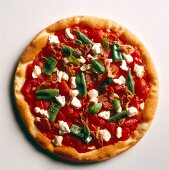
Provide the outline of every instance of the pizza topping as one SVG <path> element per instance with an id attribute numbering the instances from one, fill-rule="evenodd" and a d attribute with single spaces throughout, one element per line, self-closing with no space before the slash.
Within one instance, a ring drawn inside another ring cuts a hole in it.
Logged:
<path id="1" fill-rule="evenodd" d="M 59 89 L 38 89 L 40 90 L 36 90 L 36 95 L 37 99 L 41 100 L 45 100 L 52 99 L 59 94 Z"/>
<path id="2" fill-rule="evenodd" d="M 54 44 L 52 43 L 56 44 L 60 43 L 59 38 L 58 40 L 58 36 L 53 35 L 49 35 L 48 39 L 51 44 Z"/>
<path id="3" fill-rule="evenodd" d="M 79 99 L 75 97 L 74 96 L 71 102 L 71 106 L 72 105 L 77 108 L 78 108 L 82 107 L 81 103 Z"/>
<path id="4" fill-rule="evenodd" d="M 102 74 L 106 72 L 104 71 L 106 71 L 104 66 L 101 61 L 97 60 L 91 60 L 91 62 L 92 66 L 97 74 Z"/>
<path id="5" fill-rule="evenodd" d="M 63 137 L 64 136 L 55 136 L 55 137 L 52 142 L 53 142 L 55 146 L 61 146 L 62 145 Z"/>
<path id="6" fill-rule="evenodd" d="M 37 78 L 41 73 L 41 68 L 40 67 L 35 65 L 34 68 L 33 73 L 32 71 L 32 76 L 33 78 Z"/>
<path id="7" fill-rule="evenodd" d="M 117 62 L 122 61 L 122 54 L 120 50 L 120 48 L 118 44 L 113 44 L 111 48 L 112 48 L 112 58 L 114 62 Z"/>
<path id="8" fill-rule="evenodd" d="M 127 110 L 126 112 L 125 110 L 121 112 L 116 114 L 109 119 L 108 121 L 111 122 L 117 122 L 122 119 L 128 116 Z"/>
<path id="9" fill-rule="evenodd" d="M 127 140 L 133 134 L 141 120 L 142 113 L 144 108 L 144 104 L 149 94 L 151 84 L 150 84 L 148 75 L 144 69 L 141 53 L 137 47 L 126 44 L 118 34 L 111 30 L 91 28 L 83 25 L 76 25 L 64 30 L 57 30 L 52 37 L 49 36 L 49 40 L 44 48 L 40 52 L 35 60 L 27 67 L 26 76 L 26 80 L 22 88 L 22 92 L 26 101 L 30 105 L 30 110 L 35 117 L 35 125 L 46 137 L 50 139 L 55 146 L 63 145 L 73 147 L 79 152 L 85 152 L 105 146 L 123 140 Z"/>
<path id="10" fill-rule="evenodd" d="M 61 121 L 58 122 L 59 126 L 59 134 L 63 135 L 67 133 L 70 133 L 70 130 L 68 125 L 67 122 Z"/>
<path id="11" fill-rule="evenodd" d="M 60 103 L 62 107 L 64 106 L 66 101 L 65 100 L 65 96 L 64 96 L 58 95 L 60 96 L 55 96 L 56 100 Z"/>
<path id="12" fill-rule="evenodd" d="M 138 112 L 137 108 L 133 107 L 129 107 L 128 110 L 128 116 L 130 117 L 136 115 Z"/>
<path id="13" fill-rule="evenodd" d="M 123 57 L 129 65 L 131 63 L 133 62 L 133 57 L 129 54 L 122 53 Z"/>
<path id="14" fill-rule="evenodd" d="M 52 103 L 48 111 L 49 119 L 51 122 L 54 122 L 56 118 L 58 113 L 62 106 L 59 102 L 56 101 Z"/>
<path id="15" fill-rule="evenodd" d="M 131 74 L 131 70 L 129 69 L 127 73 L 126 82 L 127 87 L 129 91 L 133 94 L 135 93 L 134 85 L 134 81 Z"/>
<path id="16" fill-rule="evenodd" d="M 71 35 L 70 28 L 66 28 L 65 30 L 65 34 L 67 38 L 74 39 L 74 37 L 72 33 Z"/>
<path id="17" fill-rule="evenodd" d="M 103 111 L 99 113 L 98 116 L 106 120 L 108 120 L 110 117 L 110 111 Z"/>
<path id="18" fill-rule="evenodd" d="M 57 62 L 53 57 L 49 57 L 47 60 L 45 65 L 42 71 L 44 73 L 50 76 L 54 70 L 56 66 Z"/>
<path id="19" fill-rule="evenodd" d="M 76 29 L 77 30 L 74 30 L 78 37 L 81 41 L 83 44 L 89 44 L 93 45 L 94 44 L 93 41 L 92 41 L 86 36 L 81 32 L 80 31 Z"/>
<path id="20" fill-rule="evenodd" d="M 116 131 L 116 134 L 117 138 L 121 138 L 122 136 L 122 128 L 120 127 L 118 127 Z"/>
<path id="21" fill-rule="evenodd" d="M 144 74 L 144 67 L 137 64 L 134 65 L 134 70 L 136 74 L 136 76 L 141 78 Z"/>
<path id="22" fill-rule="evenodd" d="M 144 102 L 140 104 L 140 109 L 143 110 L 144 110 Z"/>
<path id="23" fill-rule="evenodd" d="M 110 140 L 111 136 L 110 132 L 106 129 L 101 129 L 100 131 L 99 129 L 99 134 L 102 139 L 107 142 Z"/>
<path id="24" fill-rule="evenodd" d="M 121 69 L 127 71 L 128 69 L 127 64 L 125 60 L 122 60 L 122 63 L 120 67 Z"/>
<path id="25" fill-rule="evenodd" d="M 77 88 L 79 92 L 79 95 L 82 96 L 86 96 L 87 94 L 87 87 L 84 74 L 83 73 L 79 73 L 81 74 L 76 75 L 76 79 L 75 80 Z"/>
<path id="26" fill-rule="evenodd" d="M 99 43 L 94 43 L 92 47 L 92 49 L 91 49 L 95 56 L 96 55 L 101 53 L 101 44 Z"/>
<path id="27" fill-rule="evenodd" d="M 101 110 L 102 106 L 102 103 L 99 103 L 95 104 L 89 107 L 88 112 L 88 113 L 93 114 L 97 113 Z"/>

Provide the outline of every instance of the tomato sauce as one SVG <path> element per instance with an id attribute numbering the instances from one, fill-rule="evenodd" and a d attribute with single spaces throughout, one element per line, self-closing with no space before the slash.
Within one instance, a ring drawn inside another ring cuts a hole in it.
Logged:
<path id="1" fill-rule="evenodd" d="M 100 129 L 106 129 L 110 132 L 112 137 L 108 142 L 104 142 L 101 146 L 95 138 L 87 144 L 82 141 L 77 137 L 70 133 L 63 136 L 63 145 L 68 146 L 74 147 L 78 152 L 87 152 L 89 146 L 94 146 L 98 148 L 121 141 L 127 140 L 133 133 L 136 130 L 140 120 L 141 120 L 141 110 L 139 114 L 131 117 L 127 117 L 121 124 L 117 123 L 109 122 L 97 116 L 97 114 L 92 115 L 86 112 L 88 105 L 87 105 L 89 98 L 80 98 L 82 105 L 81 109 L 76 109 L 66 104 L 65 106 L 61 108 L 56 118 L 55 122 L 51 122 L 39 114 L 34 112 L 34 108 L 38 107 L 45 110 L 48 110 L 52 102 L 49 100 L 39 100 L 36 98 L 35 91 L 40 88 L 59 88 L 61 95 L 69 96 L 69 94 L 71 87 L 70 81 L 63 81 L 59 84 L 56 80 L 56 75 L 53 74 L 52 77 L 48 76 L 43 73 L 36 79 L 32 78 L 32 73 L 35 65 L 36 65 L 43 69 L 46 60 L 42 56 L 47 57 L 52 56 L 56 58 L 58 62 L 56 68 L 63 70 L 63 60 L 64 54 L 60 53 L 55 54 L 52 50 L 48 44 L 42 49 L 42 50 L 32 64 L 27 66 L 26 76 L 26 80 L 22 88 L 22 92 L 24 96 L 26 101 L 29 105 L 32 113 L 35 117 L 41 117 L 41 122 L 35 122 L 35 124 L 40 131 L 48 138 L 52 140 L 55 135 L 59 135 L 59 131 L 55 124 L 60 120 L 62 120 L 68 123 L 69 127 L 73 124 L 75 124 L 81 121 L 81 115 L 78 113 L 84 113 L 88 120 L 90 131 L 96 131 L 97 128 L 100 127 Z M 71 28 L 71 30 L 78 29 L 83 33 L 89 38 L 96 43 L 102 43 L 104 37 L 112 41 L 118 41 L 124 44 L 126 43 L 116 32 L 103 29 L 90 28 L 90 27 L 82 25 L 76 25 Z M 134 78 L 135 86 L 135 94 L 130 103 L 129 106 L 135 106 L 139 111 L 139 104 L 145 101 L 149 94 L 150 89 L 150 85 L 148 77 L 145 72 L 144 77 L 140 78 Z M 64 44 L 73 48 L 78 48 L 79 46 L 71 41 L 67 38 L 66 38 L 64 30 L 55 31 L 55 35 L 57 35 L 60 42 Z M 134 61 L 128 65 L 131 69 L 132 75 L 134 72 L 134 63 L 142 65 L 142 57 L 140 53 L 139 49 L 134 47 L 136 49 L 132 55 Z M 105 89 L 105 93 L 110 93 L 112 88 L 115 94 L 118 94 L 120 98 L 124 93 L 124 88 L 113 83 L 110 87 Z M 111 66 L 117 74 L 118 76 L 122 75 L 126 77 L 127 72 L 123 70 L 119 69 L 121 62 L 113 62 Z M 98 89 L 102 81 L 107 77 L 107 72 L 101 76 L 100 82 L 96 82 L 88 86 L 88 91 L 93 88 Z M 122 137 L 118 139 L 116 136 L 116 130 L 119 125 L 122 127 Z M 75 68 L 76 73 L 80 73 L 80 67 Z M 72 31 L 72 33 L 76 40 L 77 35 Z M 103 106 L 101 111 L 105 110 Z M 57 50 L 57 46 L 53 47 Z M 111 58 L 111 53 L 108 57 Z M 102 60 L 104 61 L 104 57 Z"/>

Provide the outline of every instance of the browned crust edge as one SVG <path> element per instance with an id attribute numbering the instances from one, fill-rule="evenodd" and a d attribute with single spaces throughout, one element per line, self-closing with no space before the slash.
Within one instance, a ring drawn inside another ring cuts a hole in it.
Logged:
<path id="1" fill-rule="evenodd" d="M 148 52 L 144 46 L 136 36 L 128 30 L 122 26 L 113 21 L 101 18 L 88 16 L 77 16 L 64 19 L 57 22 L 43 30 L 38 34 L 28 46 L 24 52 L 18 64 L 16 71 L 14 83 L 14 90 L 16 101 L 17 106 L 20 114 L 25 124 L 33 138 L 44 148 L 48 151 L 55 154 L 60 157 L 70 160 L 84 162 L 88 162 L 99 161 L 107 159 L 116 155 L 130 148 L 138 142 L 143 136 L 147 130 L 154 116 L 157 105 L 158 100 L 159 86 L 158 77 L 154 65 L 150 56 Z M 78 153 L 74 148 L 63 146 L 58 147 L 54 147 L 50 140 L 43 135 L 36 127 L 34 124 L 34 118 L 31 113 L 28 105 L 26 101 L 25 103 L 24 97 L 21 92 L 21 89 L 24 83 L 25 79 L 26 66 L 31 63 L 40 51 L 45 45 L 47 41 L 48 35 L 51 34 L 57 30 L 66 28 L 78 23 L 82 23 L 92 27 L 101 28 L 112 29 L 116 31 L 131 45 L 137 46 L 140 50 L 143 57 L 143 61 L 145 66 L 145 69 L 148 74 L 150 78 L 151 84 L 150 96 L 145 103 L 145 107 L 143 117 L 143 121 L 131 137 L 131 138 L 126 141 L 121 141 L 113 145 L 106 146 L 102 148 L 92 151 L 85 153 Z"/>

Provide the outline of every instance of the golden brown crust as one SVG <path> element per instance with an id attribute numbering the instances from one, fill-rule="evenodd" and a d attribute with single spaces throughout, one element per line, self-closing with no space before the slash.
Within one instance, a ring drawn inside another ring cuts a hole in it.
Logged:
<path id="1" fill-rule="evenodd" d="M 125 28 L 114 22 L 110 20 L 95 17 L 85 16 L 77 16 L 65 19 L 64 19 L 57 22 L 43 30 L 37 35 L 27 48 L 23 54 L 18 64 L 15 77 L 14 88 L 16 103 L 19 110 L 21 116 L 25 124 L 33 138 L 44 148 L 52 153 L 56 154 L 58 156 L 71 160 L 84 162 L 99 161 L 107 159 L 116 155 L 128 149 L 134 145 L 140 140 L 147 130 L 154 116 L 157 104 L 158 98 L 158 85 L 159 87 L 158 77 L 154 66 L 151 58 L 149 54 L 143 44 L 129 31 Z M 97 28 L 101 28 L 112 29 L 119 33 L 128 43 L 128 44 L 133 45 L 139 47 L 141 54 L 143 57 L 143 62 L 147 73 L 150 78 L 151 86 L 150 95 L 148 99 L 146 100 L 145 105 L 142 122 L 132 136 L 126 141 L 121 141 L 113 145 L 106 146 L 102 148 L 85 153 L 78 153 L 74 148 L 63 146 L 58 147 L 54 147 L 51 143 L 51 141 L 47 138 L 38 130 L 34 124 L 34 118 L 31 113 L 28 105 L 26 101 L 25 103 L 24 97 L 21 92 L 21 87 L 23 86 L 25 79 L 26 66 L 34 60 L 37 55 L 45 45 L 47 41 L 48 35 L 56 31 L 57 30 L 64 29 L 70 26 L 81 23 Z"/>

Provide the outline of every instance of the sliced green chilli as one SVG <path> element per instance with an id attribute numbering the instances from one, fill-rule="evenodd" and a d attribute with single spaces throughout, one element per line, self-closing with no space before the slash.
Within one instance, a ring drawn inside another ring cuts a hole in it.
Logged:
<path id="1" fill-rule="evenodd" d="M 101 110 L 102 106 L 102 103 L 99 103 L 95 104 L 89 107 L 88 112 L 88 113 L 93 114 L 97 113 Z"/>
<path id="2" fill-rule="evenodd" d="M 120 101 L 117 99 L 113 99 L 112 102 L 114 107 L 116 111 L 121 107 Z"/>
<path id="3" fill-rule="evenodd" d="M 128 116 L 127 110 L 126 112 L 125 110 L 121 112 L 116 114 L 109 119 L 108 121 L 111 122 L 117 122 L 122 119 Z"/>
<path id="4" fill-rule="evenodd" d="M 104 66 L 101 61 L 97 60 L 91 60 L 92 67 L 93 67 L 97 74 L 101 74 L 105 73 L 106 70 Z"/>
<path id="5" fill-rule="evenodd" d="M 76 29 L 74 30 L 75 32 L 78 36 L 78 37 L 83 44 L 89 44 L 93 45 L 95 43 L 91 40 L 81 32 L 78 30 Z"/>
<path id="6" fill-rule="evenodd" d="M 53 72 L 56 66 L 57 62 L 53 57 L 49 57 L 47 60 L 43 69 L 42 72 L 50 76 Z"/>
<path id="7" fill-rule="evenodd" d="M 113 79 L 109 77 L 105 79 L 101 84 L 98 90 L 99 94 L 102 93 L 106 86 L 107 85 L 111 84 L 112 82 L 113 84 Z"/>
<path id="8" fill-rule="evenodd" d="M 77 88 L 79 92 L 79 95 L 82 96 L 86 96 L 87 94 L 87 87 L 84 73 L 79 73 L 81 74 L 76 75 L 76 79 L 75 80 Z"/>
<path id="9" fill-rule="evenodd" d="M 83 54 L 76 51 L 72 48 L 68 46 L 63 46 L 62 50 L 63 52 L 68 54 L 69 55 L 73 54 L 71 55 L 75 56 L 81 56 Z"/>
<path id="10" fill-rule="evenodd" d="M 49 116 L 49 120 L 52 122 L 54 122 L 61 107 L 62 107 L 60 103 L 58 102 L 53 102 L 50 107 L 48 111 Z"/>
<path id="11" fill-rule="evenodd" d="M 52 99 L 57 95 L 59 94 L 59 89 L 38 89 L 40 90 L 36 90 L 36 95 L 37 99 L 41 100 L 45 100 Z"/>
<path id="12" fill-rule="evenodd" d="M 120 50 L 120 48 L 118 44 L 113 44 L 111 48 L 112 48 L 112 58 L 114 62 L 122 61 L 122 54 Z"/>
<path id="13" fill-rule="evenodd" d="M 70 54 L 68 57 L 69 62 L 73 63 L 77 65 L 81 64 L 80 63 L 77 59 L 77 58 Z"/>
<path id="14" fill-rule="evenodd" d="M 105 37 L 103 40 L 103 46 L 107 51 L 109 48 L 109 44 L 107 39 Z"/>
<path id="15" fill-rule="evenodd" d="M 83 44 L 80 40 L 76 39 L 74 41 L 75 44 L 82 45 Z"/>
<path id="16" fill-rule="evenodd" d="M 76 136 L 81 137 L 79 138 L 84 138 L 83 128 L 82 130 L 82 128 L 78 126 L 73 124 L 70 129 L 70 132 L 74 134 Z"/>
<path id="17" fill-rule="evenodd" d="M 134 86 L 134 81 L 131 74 L 131 69 L 128 69 L 126 80 L 126 85 L 129 91 L 134 95 L 135 91 Z"/>

